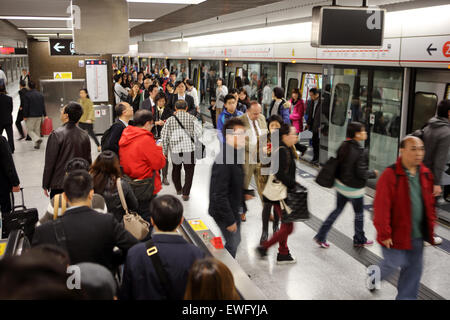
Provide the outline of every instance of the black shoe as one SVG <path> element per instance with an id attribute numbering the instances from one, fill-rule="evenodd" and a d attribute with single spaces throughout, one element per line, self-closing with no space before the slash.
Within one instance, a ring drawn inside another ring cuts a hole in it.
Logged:
<path id="1" fill-rule="evenodd" d="M 182 197 L 183 201 L 188 201 L 190 197 L 187 195 L 183 195 Z"/>
<path id="2" fill-rule="evenodd" d="M 28 141 L 32 141 L 31 137 L 27 136 L 28 137 L 24 140 Z"/>
<path id="3" fill-rule="evenodd" d="M 23 136 L 20 138 L 16 140 L 18 141 L 20 141 L 26 138 Z"/>
<path id="4" fill-rule="evenodd" d="M 36 141 L 35 149 L 40 149 L 40 146 L 43 141 L 44 140 L 40 139 Z"/>
<path id="5" fill-rule="evenodd" d="M 277 258 L 277 264 L 293 264 L 297 262 L 295 258 L 293 257 L 292 257 L 290 253 L 286 255 L 282 255 L 278 253 Z"/>
<path id="6" fill-rule="evenodd" d="M 262 259 L 266 257 L 267 255 L 267 249 L 266 249 L 262 246 L 261 245 L 256 248 L 256 252 L 257 252 L 260 259 Z"/>
<path id="7" fill-rule="evenodd" d="M 177 195 L 182 195 L 182 190 L 178 191 L 177 190 Z"/>
<path id="8" fill-rule="evenodd" d="M 170 183 L 168 181 L 167 177 L 164 177 L 163 180 L 163 184 L 166 185 L 170 185 Z"/>
<path id="9" fill-rule="evenodd" d="M 263 242 L 267 241 L 268 237 L 268 233 L 267 231 L 263 231 L 260 239 L 260 244 L 261 246 Z"/>

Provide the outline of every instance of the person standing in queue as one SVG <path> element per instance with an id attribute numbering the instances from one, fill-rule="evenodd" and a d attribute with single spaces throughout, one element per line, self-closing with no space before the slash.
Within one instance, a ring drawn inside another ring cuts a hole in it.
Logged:
<path id="1" fill-rule="evenodd" d="M 244 154 L 243 149 L 245 146 L 245 124 L 238 118 L 232 118 L 227 120 L 223 128 L 224 141 L 220 152 L 216 158 L 212 168 L 210 184 L 209 214 L 213 217 L 220 229 L 225 241 L 225 248 L 228 250 L 232 257 L 236 256 L 237 249 L 241 240 L 240 227 L 241 221 L 240 214 L 244 199 L 244 192 L 243 188 L 244 180 L 244 171 L 242 166 Z M 245 198 L 250 199 L 250 195 L 246 195 Z"/>
<path id="2" fill-rule="evenodd" d="M 141 100 L 140 85 L 138 82 L 136 82 L 132 84 L 132 87 L 128 97 L 129 101 L 128 99 L 129 104 L 133 107 L 133 111 L 136 112 L 139 110 L 140 100 Z"/>
<path id="3" fill-rule="evenodd" d="M 423 163 L 425 148 L 423 142 L 418 137 L 407 136 L 400 142 L 400 156 L 395 163 L 384 170 L 377 183 L 374 204 L 374 218 L 373 222 L 377 232 L 377 240 L 382 247 L 383 259 L 379 265 L 380 271 L 380 279 L 385 280 L 400 268 L 400 274 L 397 286 L 398 292 L 396 299 L 401 300 L 413 300 L 417 299 L 423 267 L 423 256 L 424 240 L 434 245 L 434 227 L 436 219 L 433 176 L 431 172 Z"/>
<path id="4" fill-rule="evenodd" d="M 135 192 L 135 195 L 139 203 L 139 208 L 138 212 L 146 221 L 150 222 L 150 215 L 149 206 L 151 201 L 158 193 L 161 189 L 161 180 L 159 172 L 166 164 L 166 159 L 162 151 L 162 147 L 157 145 L 153 135 L 151 132 L 154 125 L 153 114 L 147 110 L 139 110 L 134 116 L 134 125 L 127 126 L 123 131 L 119 143 L 119 155 L 120 163 L 123 169 L 123 173 L 132 179 L 147 180 L 146 185 L 150 186 L 150 179 L 153 179 L 153 194 L 139 194 Z"/>
<path id="5" fill-rule="evenodd" d="M 364 225 L 364 203 L 365 187 L 368 179 L 375 179 L 378 175 L 378 170 L 368 170 L 368 158 L 367 153 L 360 143 L 367 139 L 367 133 L 363 124 L 358 122 L 351 122 L 347 127 L 347 140 L 342 143 L 337 152 L 337 157 L 339 164 L 335 178 L 335 188 L 337 192 L 337 203 L 336 208 L 328 217 L 324 222 L 316 235 L 314 239 L 319 246 L 323 248 L 330 248 L 326 240 L 327 235 L 333 224 L 342 212 L 347 202 L 350 201 L 353 206 L 355 214 L 353 243 L 355 247 L 361 247 L 374 244 L 372 240 L 367 240 L 363 229 Z"/>
<path id="6" fill-rule="evenodd" d="M 87 89 L 81 89 L 79 93 L 80 97 L 79 102 L 83 109 L 83 114 L 79 122 L 79 127 L 87 132 L 91 136 L 95 143 L 99 152 L 101 152 L 100 144 L 95 134 L 93 129 L 93 125 L 95 121 L 94 112 L 94 106 L 89 96 Z"/>
<path id="7" fill-rule="evenodd" d="M 272 99 L 273 99 L 269 109 L 269 116 L 274 115 L 278 115 L 283 118 L 284 123 L 289 124 L 291 123 L 289 116 L 289 108 L 284 98 L 284 90 L 280 87 L 275 87 L 272 92 Z"/>
<path id="8" fill-rule="evenodd" d="M 228 88 L 222 83 L 224 82 L 223 78 L 218 78 L 216 82 L 217 85 L 215 93 L 216 101 L 216 116 L 220 116 L 223 110 L 225 103 L 225 98 L 228 94 Z M 219 122 L 219 119 L 213 119 L 213 121 Z"/>
<path id="9" fill-rule="evenodd" d="M 319 158 L 320 138 L 319 134 L 320 126 L 320 118 L 321 108 L 320 93 L 317 88 L 313 88 L 309 90 L 310 100 L 308 100 L 307 113 L 307 123 L 306 130 L 310 130 L 312 133 L 313 158 L 311 162 L 316 165 L 319 163 Z"/>
<path id="10" fill-rule="evenodd" d="M 210 112 L 212 122 L 214 129 L 217 129 L 216 114 L 216 99 L 215 97 L 211 97 L 210 100 L 210 107 L 209 105 L 208 109 Z"/>
<path id="11" fill-rule="evenodd" d="M 295 187 L 296 183 L 295 174 L 296 176 L 296 161 L 298 157 L 293 148 L 297 142 L 298 138 L 295 127 L 284 123 L 278 131 L 279 135 L 279 148 L 275 150 L 272 150 L 274 158 L 279 160 L 278 171 L 275 173 L 276 179 L 289 189 Z M 268 241 L 265 241 L 255 249 L 261 258 L 267 257 L 267 252 L 270 247 L 276 243 L 279 243 L 277 259 L 277 264 L 289 264 L 296 263 L 296 259 L 290 254 L 287 244 L 288 237 L 294 230 L 293 222 L 285 223 L 282 222 L 280 230 L 275 233 Z M 282 213 L 280 202 L 273 204 L 275 213 L 281 221 Z"/>
<path id="12" fill-rule="evenodd" d="M 13 98 L 7 95 L 5 84 L 0 83 L 0 137 L 5 129 L 8 137 L 8 142 L 10 146 L 11 153 L 14 153 L 15 149 L 14 145 L 13 128 L 12 129 L 13 123 L 12 113 L 13 109 Z"/>
<path id="13" fill-rule="evenodd" d="M 44 190 L 44 194 L 48 197 L 49 195 L 48 191 L 50 190 L 50 198 L 53 198 L 55 194 L 59 194 L 63 192 L 63 184 L 66 173 L 66 164 L 72 159 L 78 157 L 85 159 L 91 164 L 92 163 L 91 152 L 91 146 L 88 134 L 77 125 L 83 113 L 81 105 L 75 102 L 71 102 L 63 108 L 62 107 L 60 118 L 63 125 L 52 132 L 48 138 L 45 155 L 45 163 L 43 175 L 43 181 L 42 185 Z"/>
<path id="14" fill-rule="evenodd" d="M 187 112 L 195 117 L 197 112 L 196 109 L 193 97 L 187 94 L 186 89 L 186 85 L 181 81 L 177 81 L 175 84 L 175 92 L 172 96 L 172 100 L 170 104 L 171 109 L 175 109 L 175 105 L 178 100 L 182 100 L 186 101 L 188 108 Z"/>

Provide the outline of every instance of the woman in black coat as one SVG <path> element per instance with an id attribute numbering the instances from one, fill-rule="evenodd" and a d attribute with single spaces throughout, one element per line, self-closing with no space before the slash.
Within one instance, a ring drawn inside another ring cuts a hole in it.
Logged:
<path id="1" fill-rule="evenodd" d="M 276 179 L 289 189 L 294 188 L 296 184 L 295 176 L 296 172 L 296 165 L 297 155 L 294 147 L 298 139 L 298 135 L 294 126 L 283 123 L 279 130 L 279 148 L 272 150 L 274 159 L 279 159 L 279 166 L 278 170 L 275 174 Z M 296 259 L 291 256 L 287 243 L 288 236 L 293 232 L 293 222 L 285 223 L 282 222 L 280 230 L 275 233 L 269 240 L 262 243 L 257 249 L 257 251 L 261 258 L 267 255 L 267 250 L 273 245 L 278 242 L 279 246 L 277 258 L 277 264 L 285 264 L 296 263 Z M 282 213 L 280 202 L 274 202 L 274 209 L 281 221 Z"/>
<path id="2" fill-rule="evenodd" d="M 14 142 L 13 131 L 12 127 L 13 123 L 12 113 L 13 109 L 13 101 L 11 97 L 7 95 L 6 88 L 4 83 L 0 83 L 0 137 L 5 129 L 8 137 L 8 142 L 10 147 L 11 153 L 14 153 L 15 148 L 14 147 Z"/>
<path id="3" fill-rule="evenodd" d="M 135 114 L 139 109 L 140 100 L 141 100 L 140 85 L 137 81 L 136 83 L 134 83 L 131 89 L 130 93 L 128 97 L 128 102 L 132 107 Z"/>

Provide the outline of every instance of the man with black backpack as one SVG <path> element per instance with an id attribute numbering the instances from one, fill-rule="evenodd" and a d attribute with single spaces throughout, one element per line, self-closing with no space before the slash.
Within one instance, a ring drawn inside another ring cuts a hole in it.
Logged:
<path id="1" fill-rule="evenodd" d="M 125 266 L 120 298 L 124 300 L 182 300 L 185 292 L 190 268 L 196 260 L 204 258 L 204 252 L 188 242 L 176 231 L 183 221 L 183 205 L 177 198 L 171 195 L 164 195 L 156 198 L 152 201 L 150 207 L 151 219 L 154 229 L 152 239 L 144 243 L 137 244 L 128 251 Z"/>
<path id="2" fill-rule="evenodd" d="M 108 129 L 104 133 L 101 140 L 101 145 L 102 151 L 110 150 L 114 152 L 119 156 L 119 147 L 118 143 L 122 135 L 123 130 L 128 126 L 129 122 L 133 116 L 133 109 L 128 102 L 121 102 L 115 106 L 115 112 L 118 117 L 117 121 Z"/>

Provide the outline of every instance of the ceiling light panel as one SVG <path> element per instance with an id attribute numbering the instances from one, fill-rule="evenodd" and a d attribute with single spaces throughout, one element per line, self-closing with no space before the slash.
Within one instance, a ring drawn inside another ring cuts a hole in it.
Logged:
<path id="1" fill-rule="evenodd" d="M 169 4 L 198 4 L 203 2 L 207 0 L 127 0 L 127 2 L 138 3 L 150 3 Z"/>

